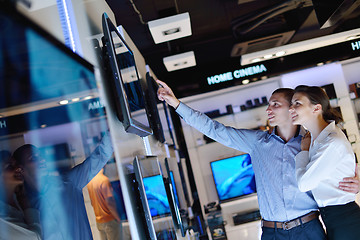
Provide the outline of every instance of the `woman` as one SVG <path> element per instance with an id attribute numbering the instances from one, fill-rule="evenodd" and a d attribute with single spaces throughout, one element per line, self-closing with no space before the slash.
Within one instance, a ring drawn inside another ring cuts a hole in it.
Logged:
<path id="1" fill-rule="evenodd" d="M 345 177 L 351 177 L 355 175 L 355 157 L 352 148 L 345 135 L 340 128 L 335 125 L 342 120 L 340 115 L 337 111 L 331 108 L 328 97 L 324 91 L 319 87 L 298 86 L 292 99 L 292 105 L 290 109 L 293 125 L 301 125 L 309 131 L 304 137 L 301 144 L 301 152 L 295 157 L 296 161 L 296 175 L 299 188 L 303 192 L 311 190 L 314 197 L 319 207 L 322 218 L 325 224 L 329 239 L 344 239 L 349 240 L 354 239 L 360 239 L 360 208 L 355 202 L 355 194 L 343 191 L 338 188 L 338 182 Z"/>
<path id="2" fill-rule="evenodd" d="M 41 239 L 41 233 L 38 210 L 31 208 L 25 194 L 23 186 L 23 178 L 21 169 L 15 166 L 15 162 L 8 151 L 2 150 L 4 151 L 0 151 L 0 227 L 0 239 Z"/>

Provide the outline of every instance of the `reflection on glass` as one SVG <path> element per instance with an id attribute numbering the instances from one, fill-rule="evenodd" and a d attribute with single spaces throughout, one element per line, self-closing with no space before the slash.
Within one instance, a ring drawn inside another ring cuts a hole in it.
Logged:
<path id="1" fill-rule="evenodd" d="M 113 150 L 108 130 L 104 106 L 99 98 L 93 67 L 59 42 L 41 30 L 4 3 L 0 3 L 0 116 L 0 154 L 0 239 L 47 239 L 86 240 L 93 239 L 92 232 L 97 231 L 96 227 L 91 230 L 86 210 L 91 210 L 89 199 L 83 197 L 83 189 L 112 158 Z M 116 182 L 118 178 L 116 170 L 111 176 L 112 182 Z M 65 99 L 68 103 L 64 105 L 58 103 Z"/>
<path id="2" fill-rule="evenodd" d="M 141 206 L 141 210 L 144 214 L 143 219 L 143 226 L 148 226 L 148 231 L 144 233 L 148 236 L 148 239 L 176 239 L 175 228 L 173 220 L 170 214 L 171 213 L 168 190 L 166 188 L 164 179 L 158 158 L 154 156 L 137 156 L 133 161 L 134 168 L 136 188 L 138 192 L 138 195 L 141 201 L 137 203 Z"/>

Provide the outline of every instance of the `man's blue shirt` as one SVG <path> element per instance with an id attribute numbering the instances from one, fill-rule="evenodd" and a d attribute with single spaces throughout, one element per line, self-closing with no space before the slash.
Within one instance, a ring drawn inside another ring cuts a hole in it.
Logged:
<path id="1" fill-rule="evenodd" d="M 298 189 L 295 172 L 295 156 L 300 151 L 301 135 L 298 135 L 286 142 L 274 133 L 270 133 L 258 130 L 238 129 L 225 126 L 218 122 L 211 119 L 204 114 L 194 110 L 181 102 L 176 111 L 183 119 L 188 124 L 207 136 L 224 145 L 250 154 L 255 174 L 258 200 L 260 211 L 263 219 L 270 221 L 288 221 L 296 218 L 318 209 L 316 202 L 310 192 L 303 193 Z"/>

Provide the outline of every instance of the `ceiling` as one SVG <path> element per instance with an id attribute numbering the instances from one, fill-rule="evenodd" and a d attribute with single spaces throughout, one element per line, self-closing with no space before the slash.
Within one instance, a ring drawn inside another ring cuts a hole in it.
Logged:
<path id="1" fill-rule="evenodd" d="M 115 15 L 116 20 L 119 25 L 123 25 L 126 30 L 158 78 L 167 81 L 173 88 L 175 93 L 180 97 L 198 94 L 202 92 L 198 83 L 199 73 L 216 69 L 220 72 L 230 66 L 240 67 L 240 59 L 241 55 L 270 48 L 353 29 L 360 27 L 360 0 L 292 0 L 288 1 L 270 0 L 145 0 L 106 0 Z M 189 12 L 193 35 L 167 42 L 155 44 L 146 22 L 186 12 Z M 183 53 L 194 50 L 197 66 L 168 73 L 163 63 L 163 58 L 171 55 Z"/>

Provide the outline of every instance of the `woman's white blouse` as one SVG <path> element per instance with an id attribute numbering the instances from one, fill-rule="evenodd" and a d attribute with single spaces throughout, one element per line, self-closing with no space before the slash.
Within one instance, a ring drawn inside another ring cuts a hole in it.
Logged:
<path id="1" fill-rule="evenodd" d="M 311 139 L 312 141 L 309 151 L 302 151 L 296 155 L 296 174 L 299 190 L 305 192 L 311 190 L 314 197 L 319 207 L 323 207 L 333 205 L 345 204 L 355 200 L 355 194 L 346 192 L 338 188 L 338 184 L 345 177 L 353 177 L 355 174 L 355 156 L 350 144 L 345 135 L 335 124 L 335 122 L 331 122 L 319 135 L 315 140 Z"/>

